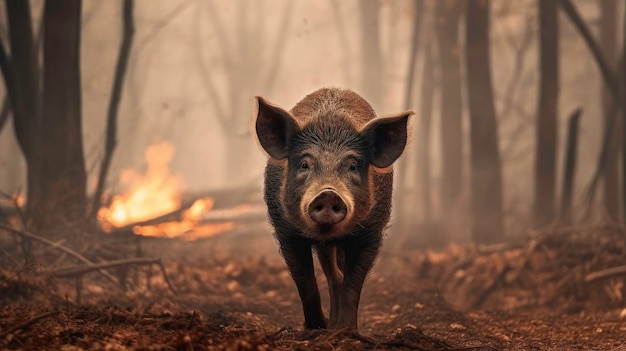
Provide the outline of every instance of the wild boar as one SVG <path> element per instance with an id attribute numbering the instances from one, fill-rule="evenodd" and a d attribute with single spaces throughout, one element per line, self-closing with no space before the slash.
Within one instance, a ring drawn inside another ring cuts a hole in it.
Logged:
<path id="1" fill-rule="evenodd" d="M 409 118 L 414 112 L 408 111 L 387 117 L 377 117 L 371 105 L 353 91 L 334 88 L 325 88 L 313 92 L 287 111 L 257 96 L 258 108 L 255 126 L 259 144 L 270 155 L 265 172 L 264 197 L 279 246 L 301 298 L 306 328 L 346 328 L 357 329 L 357 315 L 361 292 L 366 276 L 372 267 L 381 246 L 384 230 L 390 218 L 393 174 L 392 165 L 405 150 Z M 330 297 L 330 319 L 326 319 L 322 310 L 319 292 L 315 277 L 312 251 L 316 251 L 321 266 L 328 281 Z"/>

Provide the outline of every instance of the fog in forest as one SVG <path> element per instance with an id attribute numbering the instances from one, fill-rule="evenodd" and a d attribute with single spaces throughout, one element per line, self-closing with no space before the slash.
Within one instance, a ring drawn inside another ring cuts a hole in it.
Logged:
<path id="1" fill-rule="evenodd" d="M 616 0 L 5 0 L 0 6 L 0 349 L 125 350 L 626 350 L 626 141 L 626 33 L 626 4 Z"/>
<path id="2" fill-rule="evenodd" d="M 261 188 L 266 155 L 257 144 L 251 128 L 256 106 L 252 96 L 259 95 L 288 110 L 306 95 L 321 87 L 339 87 L 353 89 L 371 103 L 379 116 L 414 108 L 412 142 L 396 168 L 396 191 L 404 195 L 393 211 L 399 217 L 406 214 L 417 227 L 424 221 L 419 159 L 425 156 L 420 139 L 430 136 L 430 191 L 432 195 L 432 221 L 450 224 L 469 210 L 469 158 L 467 92 L 462 88 L 463 134 L 462 189 L 453 211 L 442 208 L 440 195 L 443 190 L 442 137 L 440 114 L 442 94 L 438 86 L 442 70 L 450 69 L 439 64 L 434 24 L 443 21 L 434 4 L 427 1 L 419 15 L 412 1 L 377 1 L 372 7 L 361 1 L 200 1 L 138 0 L 134 10 L 135 31 L 119 110 L 117 143 L 104 193 L 113 194 L 125 191 L 119 177 L 124 170 L 133 169 L 140 173 L 147 168 L 144 154 L 150 145 L 161 142 L 171 143 L 174 153 L 168 166 L 172 174 L 180 178 L 182 191 L 190 194 L 222 189 Z M 494 0 L 491 4 L 490 33 L 491 68 L 503 178 L 503 211 L 508 235 L 522 234 L 530 227 L 535 147 L 535 128 L 539 82 L 537 9 L 533 1 Z M 83 3 L 81 39 L 82 129 L 88 192 L 93 193 L 104 146 L 107 107 L 120 43 L 122 10 L 120 1 L 87 1 Z M 594 170 L 602 138 L 601 75 L 585 43 L 565 15 L 559 13 L 560 91 L 558 101 L 557 190 L 560 183 L 567 117 L 578 107 L 583 109 L 580 131 L 574 202 L 575 209 Z M 9 118 L 0 135 L 0 190 L 9 194 L 26 193 L 25 165 Z M 425 77 L 427 71 L 434 72 L 434 93 L 431 116 L 420 115 Z M 595 1 L 576 1 L 579 10 L 593 32 L 598 32 L 599 9 Z M 412 94 L 407 106 L 406 94 L 415 22 L 419 24 Z M 34 27 L 38 29 L 42 2 L 34 1 Z M 6 9 L 2 8 L 2 38 L 7 41 Z M 433 55 L 435 63 L 424 69 L 425 53 Z M 458 53 L 462 57 L 463 26 L 461 22 Z M 454 228 L 460 238 L 466 238 L 462 224 Z M 433 118 L 426 135 L 424 131 L 424 118 Z M 463 59 L 460 74 L 465 75 Z"/>

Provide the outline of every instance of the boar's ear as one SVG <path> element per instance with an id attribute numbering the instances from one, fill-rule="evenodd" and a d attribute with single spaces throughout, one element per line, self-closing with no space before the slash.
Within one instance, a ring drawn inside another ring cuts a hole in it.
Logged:
<path id="1" fill-rule="evenodd" d="M 365 139 L 368 146 L 368 153 L 369 161 L 375 166 L 379 168 L 386 168 L 392 165 L 395 160 L 402 154 L 407 143 L 408 118 L 415 113 L 412 111 L 406 111 L 397 115 L 386 117 L 376 118 L 367 123 L 362 130 L 361 133 Z"/>
<path id="2" fill-rule="evenodd" d="M 268 154 L 273 158 L 279 160 L 287 157 L 287 143 L 290 137 L 300 129 L 294 118 L 286 111 L 281 108 L 271 104 L 259 96 L 254 97 L 258 103 L 258 108 L 255 126 L 258 139 L 261 145 Z"/>

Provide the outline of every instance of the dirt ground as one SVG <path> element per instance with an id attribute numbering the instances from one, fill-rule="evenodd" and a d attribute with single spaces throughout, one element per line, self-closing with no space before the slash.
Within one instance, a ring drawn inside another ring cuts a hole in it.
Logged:
<path id="1" fill-rule="evenodd" d="M 9 259 L 5 243 L 0 270 L 0 349 L 40 350 L 45 349 L 80 350 L 626 350 L 626 311 L 624 274 L 589 281 L 589 274 L 607 268 L 626 264 L 626 241 L 622 229 L 604 228 L 591 231 L 568 230 L 535 237 L 516 244 L 483 248 L 468 246 L 450 246 L 441 250 L 414 250 L 401 254 L 384 250 L 365 286 L 360 307 L 358 334 L 350 331 L 307 331 L 302 328 L 303 318 L 295 287 L 271 240 L 267 238 L 251 243 L 246 237 L 246 250 L 231 250 L 238 242 L 209 240 L 187 243 L 161 239 L 144 245 L 144 254 L 163 257 L 165 270 L 174 290 L 170 290 L 158 266 L 138 266 L 131 269 L 112 269 L 107 271 L 119 280 L 129 281 L 125 290 L 113 284 L 97 272 L 85 273 L 82 279 L 57 277 L 49 266 L 38 264 L 20 267 Z M 327 284 L 319 271 L 318 279 L 327 310 Z"/>

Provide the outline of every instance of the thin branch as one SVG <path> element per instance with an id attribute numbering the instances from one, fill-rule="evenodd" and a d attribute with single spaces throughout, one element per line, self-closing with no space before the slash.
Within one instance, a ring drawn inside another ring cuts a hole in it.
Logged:
<path id="1" fill-rule="evenodd" d="M 610 107 L 610 111 L 608 119 L 603 130 L 602 144 L 596 167 L 593 175 L 584 193 L 587 205 L 586 204 L 585 216 L 589 216 L 595 197 L 596 190 L 601 178 L 604 174 L 609 161 L 615 156 L 616 148 L 615 127 L 618 117 L 618 112 L 621 104 L 620 100 L 613 99 Z M 626 50 L 623 50 L 618 67 L 618 75 L 622 75 L 624 71 L 624 67 L 626 55 Z"/>
<path id="2" fill-rule="evenodd" d="M 177 6 L 171 11 L 161 18 L 144 37 L 138 44 L 136 50 L 139 51 L 144 48 L 147 44 L 157 36 L 161 30 L 165 28 L 170 22 L 184 10 L 194 2 L 198 0 L 189 0 L 181 3 Z"/>
<path id="3" fill-rule="evenodd" d="M 5 95 L 4 99 L 2 103 L 2 106 L 0 110 L 0 133 L 1 133 L 10 115 L 11 110 L 8 95 Z"/>
<path id="4" fill-rule="evenodd" d="M 423 18 L 422 14 L 423 4 L 423 0 L 414 0 L 415 17 L 413 21 L 413 27 L 410 45 L 410 55 L 408 60 L 407 79 L 405 89 L 404 104 L 404 108 L 408 110 L 411 106 L 411 101 L 414 94 L 413 91 L 414 87 L 416 63 L 417 59 L 417 52 L 419 47 L 421 23 Z"/>
<path id="5" fill-rule="evenodd" d="M 475 308 L 480 308 L 485 302 L 488 298 L 496 289 L 498 285 L 503 283 L 507 280 L 505 278 L 507 274 L 512 268 L 507 263 L 499 271 L 491 280 L 484 289 L 478 295 L 473 302 L 472 305 Z"/>
<path id="6" fill-rule="evenodd" d="M 27 270 L 32 269 L 34 265 L 31 263 L 24 265 L 12 275 L 0 281 L 0 285 L 2 285 L 6 284 L 12 280 L 14 278 L 18 277 L 24 272 Z M 10 256 L 6 255 L 14 261 L 14 263 L 19 264 L 19 263 Z"/>
<path id="7" fill-rule="evenodd" d="M 198 65 L 200 68 L 202 75 L 202 80 L 213 100 L 217 114 L 217 119 L 225 130 L 228 130 L 228 117 L 226 114 L 225 109 L 220 100 L 216 85 L 209 74 L 207 70 L 206 64 L 202 62 L 202 58 L 200 50 L 196 50 L 197 54 L 196 57 L 199 62 Z M 232 67 L 232 62 L 230 62 L 230 53 L 232 53 L 232 49 L 229 44 L 227 36 L 219 16 L 217 14 L 217 9 L 212 1 L 207 1 L 206 3 L 209 7 L 208 13 L 210 18 L 210 22 L 217 37 L 221 49 L 219 50 L 226 55 L 224 55 L 224 63 L 227 68 Z M 201 44 L 204 41 L 200 40 Z"/>
<path id="8" fill-rule="evenodd" d="M 579 107 L 570 115 L 568 123 L 568 128 L 565 159 L 564 163 L 562 187 L 559 219 L 561 223 L 570 224 L 572 217 L 571 213 L 573 192 L 576 167 L 579 123 L 583 109 Z"/>
<path id="9" fill-rule="evenodd" d="M 28 327 L 43 319 L 56 314 L 59 312 L 57 311 L 50 311 L 38 315 L 33 317 L 30 319 L 20 324 L 14 326 L 0 333 L 0 338 L 3 338 L 21 329 L 27 328 Z"/>
<path id="10" fill-rule="evenodd" d="M 588 283 L 598 280 L 607 278 L 611 278 L 617 276 L 626 275 L 626 265 L 622 266 L 618 266 L 594 272 L 589 274 L 585 277 L 584 281 Z"/>
<path id="11" fill-rule="evenodd" d="M 200 78 L 208 93 L 210 98 L 213 102 L 213 106 L 215 110 L 215 115 L 222 126 L 226 129 L 225 110 L 221 102 L 216 84 L 206 67 L 207 65 L 204 61 L 202 55 L 202 49 L 205 42 L 201 37 L 202 32 L 199 26 L 204 22 L 201 18 L 201 11 L 196 11 L 197 17 L 195 23 L 197 27 L 194 33 L 197 37 L 196 41 L 199 47 L 193 48 L 192 52 L 197 64 L 197 66 L 200 71 Z M 213 13 L 217 10 L 212 5 L 212 1 L 208 1 L 207 4 L 211 6 L 209 13 L 211 17 L 211 22 L 217 34 L 221 47 L 221 52 L 226 53 L 225 57 L 228 58 L 229 47 L 223 29 L 219 22 L 219 17 Z"/>
<path id="12" fill-rule="evenodd" d="M 294 1 L 288 1 L 277 33 L 277 38 L 273 49 L 271 52 L 274 56 L 269 60 L 270 67 L 268 71 L 267 81 L 265 85 L 266 92 L 270 92 L 273 88 L 278 74 L 278 69 L 283 66 L 281 64 L 285 45 L 289 36 L 288 30 L 290 25 L 290 21 L 292 17 L 292 13 Z"/>
<path id="13" fill-rule="evenodd" d="M 0 41 L 0 71 L 4 77 L 6 94 L 2 109 L 2 113 L 0 117 L 0 132 L 4 124 L 8 118 L 8 112 L 10 104 L 9 105 L 9 100 L 16 101 L 15 83 L 13 66 L 10 58 L 7 53 L 6 49 Z M 6 106 L 7 112 L 6 117 L 4 112 Z"/>
<path id="14" fill-rule="evenodd" d="M 584 22 L 578 11 L 571 1 L 572 0 L 559 0 L 559 4 L 572 23 L 579 32 L 590 50 L 599 68 L 605 83 L 616 101 L 620 101 L 621 96 L 620 95 L 619 81 L 615 73 L 611 68 L 602 51 L 599 45 Z"/>
<path id="15" fill-rule="evenodd" d="M 585 197 L 587 204 L 587 217 L 590 212 L 591 205 L 595 196 L 595 190 L 610 158 L 610 152 L 614 143 L 613 130 L 616 123 L 618 109 L 623 107 L 624 103 L 621 98 L 621 87 L 619 79 L 620 74 L 615 72 L 610 66 L 599 45 L 584 22 L 576 8 L 570 0 L 559 0 L 560 6 L 579 32 L 590 50 L 599 68 L 605 84 L 613 97 L 613 105 L 610 117 L 605 126 L 603 144 L 596 169 L 591 181 L 587 188 Z M 622 51 L 618 72 L 623 72 L 623 65 L 626 51 Z"/>
<path id="16" fill-rule="evenodd" d="M 90 217 L 96 223 L 97 212 L 101 205 L 103 191 L 117 141 L 117 118 L 122 95 L 123 84 L 127 69 L 135 30 L 133 15 L 134 0 L 125 0 L 123 6 L 123 34 L 113 82 L 111 96 L 107 116 L 107 125 L 105 147 L 105 151 L 97 181 L 97 184 L 92 203 Z"/>
<path id="17" fill-rule="evenodd" d="M 350 56 L 351 49 L 350 48 L 350 43 L 347 37 L 346 30 L 344 23 L 341 17 L 341 8 L 338 0 L 330 0 L 332 8 L 332 12 L 334 17 L 337 29 L 339 36 L 339 43 L 342 50 L 344 54 L 343 65 L 346 82 L 350 86 L 352 81 L 350 70 L 351 63 Z"/>
<path id="18" fill-rule="evenodd" d="M 82 262 L 89 265 L 93 265 L 95 264 L 77 252 L 67 247 L 49 240 L 41 237 L 37 235 L 24 230 L 19 230 L 6 225 L 0 223 L 0 229 L 3 229 L 9 231 L 26 238 L 43 243 L 48 245 L 52 248 L 65 252 L 81 261 Z M 115 278 L 106 272 L 100 271 L 101 274 L 111 281 L 117 285 L 119 284 Z"/>
<path id="19" fill-rule="evenodd" d="M 175 290 L 165 271 L 164 267 L 160 258 L 131 258 L 99 263 L 86 266 L 82 265 L 78 265 L 61 268 L 58 269 L 53 272 L 57 277 L 73 277 L 98 270 L 130 265 L 160 265 L 166 283 L 171 291 L 175 294 Z"/>
<path id="20" fill-rule="evenodd" d="M 527 53 L 533 41 L 534 35 L 533 31 L 530 30 L 529 19 L 528 15 L 523 38 L 522 37 L 521 44 L 516 48 L 514 44 L 510 45 L 515 48 L 513 73 L 509 81 L 505 90 L 502 108 L 498 116 L 507 116 L 510 114 L 513 102 L 516 92 L 520 90 L 519 88 L 522 74 L 525 67 Z"/>

